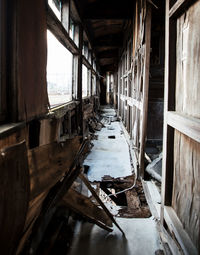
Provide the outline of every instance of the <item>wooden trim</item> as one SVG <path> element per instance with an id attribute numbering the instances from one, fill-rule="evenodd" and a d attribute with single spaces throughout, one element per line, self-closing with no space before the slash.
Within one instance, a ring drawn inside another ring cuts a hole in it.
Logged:
<path id="1" fill-rule="evenodd" d="M 195 118 L 191 117 L 175 112 L 167 112 L 167 124 L 184 134 L 193 139 L 199 143 L 200 143 L 200 119 Z"/>
<path id="2" fill-rule="evenodd" d="M 190 254 L 194 255 L 198 255 L 198 252 L 196 248 L 188 235 L 184 229 L 183 225 L 182 224 L 176 214 L 173 208 L 168 206 L 165 206 L 164 209 L 164 216 L 165 222 L 166 222 L 170 232 L 173 234 L 180 245 L 185 255 L 190 255 Z"/>
<path id="3" fill-rule="evenodd" d="M 48 28 L 60 42 L 61 43 L 73 54 L 79 54 L 79 49 L 76 45 L 75 43 L 70 37 L 68 33 L 62 24 L 53 12 L 50 7 L 47 7 L 47 26 Z"/>
<path id="4" fill-rule="evenodd" d="M 169 11 L 169 18 L 176 18 L 176 17 L 181 15 L 182 13 L 186 11 L 186 9 L 190 7 L 193 3 L 194 3 L 198 0 L 177 0 L 174 5 L 173 5 Z"/>

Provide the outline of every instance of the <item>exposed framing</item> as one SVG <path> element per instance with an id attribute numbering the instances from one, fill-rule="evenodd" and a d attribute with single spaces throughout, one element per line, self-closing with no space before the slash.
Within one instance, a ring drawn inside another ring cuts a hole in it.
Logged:
<path id="1" fill-rule="evenodd" d="M 132 142 L 133 153 L 135 158 L 134 163 L 134 167 L 137 172 L 137 176 L 144 177 L 144 153 L 147 121 L 148 103 L 149 78 L 150 56 L 151 27 L 151 5 L 146 2 L 146 16 L 144 22 L 145 30 L 144 37 L 145 42 L 138 45 L 133 49 L 135 41 L 139 40 L 134 32 L 134 37 L 126 41 L 126 46 L 121 58 L 118 70 L 119 77 L 118 78 L 118 99 L 119 113 L 126 127 Z M 144 52 L 144 61 L 141 66 L 141 62 L 137 58 L 134 51 L 137 51 L 137 53 L 142 59 L 142 55 Z M 136 61 L 137 69 L 134 68 L 134 61 Z M 142 79 L 140 78 L 138 73 L 142 74 Z M 137 72 L 135 77 L 133 72 Z M 132 75 L 132 80 L 130 83 L 130 78 Z M 133 75 L 135 78 L 135 80 L 133 79 Z M 136 91 L 133 91 L 134 87 Z M 136 128 L 136 132 L 133 130 Z M 140 68 L 140 71 L 137 70 Z"/>
<path id="2" fill-rule="evenodd" d="M 174 153 L 173 149 L 174 145 L 174 130 L 176 130 L 199 143 L 200 141 L 200 124 L 199 119 L 186 116 L 186 115 L 177 113 L 175 110 L 175 98 L 176 76 L 176 51 L 177 29 L 177 18 L 187 10 L 192 4 L 196 2 L 195 0 L 179 0 L 174 3 L 169 0 L 166 0 L 166 25 L 165 48 L 166 53 L 165 56 L 165 85 L 164 108 L 164 127 L 163 150 L 163 163 L 162 186 L 162 195 L 161 218 L 161 224 L 167 223 L 169 229 L 175 236 L 185 254 L 198 254 L 198 252 L 184 229 L 172 206 L 173 175 L 174 173 Z"/>

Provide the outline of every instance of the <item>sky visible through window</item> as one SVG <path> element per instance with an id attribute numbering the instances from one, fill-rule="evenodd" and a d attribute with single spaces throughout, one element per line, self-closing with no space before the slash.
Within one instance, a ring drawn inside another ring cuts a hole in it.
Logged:
<path id="1" fill-rule="evenodd" d="M 73 99 L 72 98 L 72 71 L 73 57 L 72 53 L 67 50 L 55 37 L 48 29 L 47 34 L 48 51 L 47 64 L 47 73 L 48 93 L 50 105 L 52 107 L 68 102 Z"/>

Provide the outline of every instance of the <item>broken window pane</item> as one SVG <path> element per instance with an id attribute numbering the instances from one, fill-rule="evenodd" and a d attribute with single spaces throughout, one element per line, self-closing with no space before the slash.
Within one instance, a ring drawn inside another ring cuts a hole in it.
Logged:
<path id="1" fill-rule="evenodd" d="M 61 1 L 59 0 L 48 0 L 48 3 L 51 8 L 56 16 L 57 16 L 58 19 L 61 20 L 61 7 L 62 9 Z"/>
<path id="2" fill-rule="evenodd" d="M 72 98 L 72 73 L 73 57 L 72 53 L 65 48 L 55 37 L 50 31 L 47 31 L 48 54 L 47 65 L 47 73 L 48 93 L 50 105 L 52 107 L 68 102 L 73 99 Z"/>

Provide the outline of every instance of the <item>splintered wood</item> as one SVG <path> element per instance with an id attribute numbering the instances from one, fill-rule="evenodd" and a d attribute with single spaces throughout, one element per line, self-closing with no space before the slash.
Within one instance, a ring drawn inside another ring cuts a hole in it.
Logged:
<path id="1" fill-rule="evenodd" d="M 101 194 L 100 189 L 104 189 L 105 195 L 100 195 L 101 200 L 106 203 L 108 195 L 113 202 L 111 204 L 112 210 L 115 206 L 118 212 L 117 212 L 116 216 L 120 217 L 129 218 L 147 218 L 151 216 L 151 213 L 144 194 L 143 187 L 141 181 L 136 181 L 136 185 L 132 189 L 128 189 L 133 186 L 134 181 L 134 177 L 133 176 L 129 176 L 124 178 L 119 178 L 115 179 L 110 177 L 105 177 L 101 183 L 95 183 L 93 184 L 97 186 L 98 193 Z M 125 189 L 125 192 L 121 192 L 124 191 Z"/>

